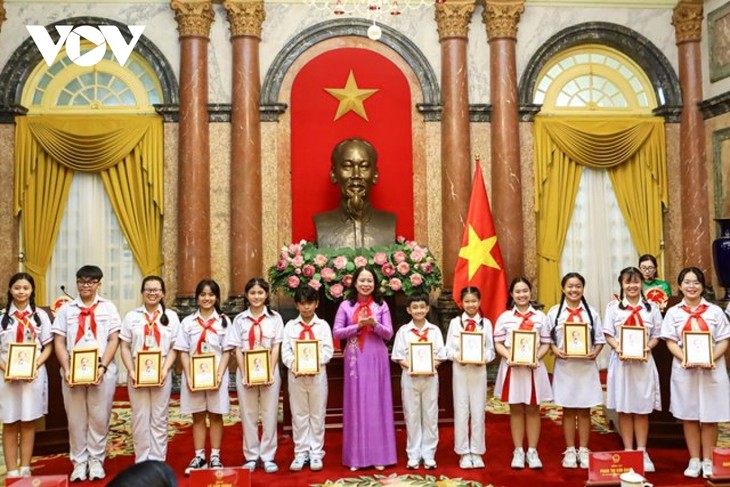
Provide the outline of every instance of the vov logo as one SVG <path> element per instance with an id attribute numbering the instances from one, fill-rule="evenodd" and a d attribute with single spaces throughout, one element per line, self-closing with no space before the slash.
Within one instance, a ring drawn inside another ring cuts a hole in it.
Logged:
<path id="1" fill-rule="evenodd" d="M 111 25 L 101 25 L 97 27 L 88 25 L 75 26 L 69 25 L 60 25 L 54 26 L 59 35 L 58 43 L 54 43 L 46 28 L 40 25 L 27 25 L 26 27 L 48 66 L 51 66 L 64 44 L 66 44 L 66 52 L 70 60 L 77 65 L 86 67 L 95 65 L 102 60 L 106 52 L 106 44 L 110 47 L 114 56 L 120 65 L 124 65 L 142 34 L 146 26 L 128 26 L 132 36 L 131 41 L 127 44 L 118 27 Z M 89 51 L 81 55 L 81 38 L 97 45 Z"/>

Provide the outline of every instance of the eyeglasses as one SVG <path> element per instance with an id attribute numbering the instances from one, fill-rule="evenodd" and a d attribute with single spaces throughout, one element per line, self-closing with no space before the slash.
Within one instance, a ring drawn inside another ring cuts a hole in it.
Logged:
<path id="1" fill-rule="evenodd" d="M 656 270 L 656 267 L 652 266 L 640 266 L 639 270 L 640 269 L 642 271 L 651 271 Z"/>
<path id="2" fill-rule="evenodd" d="M 162 293 L 162 289 L 158 288 L 154 289 L 144 289 L 143 292 L 147 294 L 157 294 Z"/>
<path id="3" fill-rule="evenodd" d="M 98 284 L 101 281 L 98 279 L 85 280 L 83 279 L 79 279 L 76 281 L 78 286 L 83 287 L 91 287 Z"/>
<path id="4" fill-rule="evenodd" d="M 696 281 L 696 280 L 694 281 L 682 281 L 682 283 L 681 284 L 685 286 L 700 286 L 702 285 L 700 281 Z"/>

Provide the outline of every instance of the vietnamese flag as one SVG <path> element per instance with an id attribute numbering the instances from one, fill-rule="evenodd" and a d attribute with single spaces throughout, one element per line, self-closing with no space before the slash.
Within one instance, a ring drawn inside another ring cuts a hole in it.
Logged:
<path id="1" fill-rule="evenodd" d="M 481 314 L 494 324 L 499 315 L 505 310 L 508 293 L 503 260 L 499 247 L 479 160 L 477 160 L 467 217 L 454 275 L 453 294 L 456 303 L 461 306 L 460 291 L 467 286 L 477 287 L 481 294 Z"/>

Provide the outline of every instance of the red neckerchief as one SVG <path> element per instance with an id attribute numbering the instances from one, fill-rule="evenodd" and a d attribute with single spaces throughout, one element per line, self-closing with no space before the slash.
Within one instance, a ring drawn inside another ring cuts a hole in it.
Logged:
<path id="1" fill-rule="evenodd" d="M 521 322 L 517 330 L 521 330 L 532 331 L 534 328 L 534 324 L 530 318 L 532 316 L 536 314 L 531 311 L 523 314 L 519 312 L 516 308 L 514 312 L 518 318 L 521 318 Z"/>
<path id="2" fill-rule="evenodd" d="M 428 340 L 428 328 L 424 326 L 422 332 L 418 332 L 420 331 L 413 327 L 410 331 L 418 337 L 418 342 L 427 342 Z"/>
<path id="3" fill-rule="evenodd" d="M 689 316 L 684 326 L 683 331 L 692 331 L 692 320 L 694 319 L 698 326 L 700 331 L 709 331 L 709 328 L 707 324 L 702 315 L 709 307 L 707 304 L 700 304 L 693 312 L 689 306 L 685 304 L 681 306 L 682 310 L 689 314 Z"/>
<path id="4" fill-rule="evenodd" d="M 160 337 L 161 339 L 159 328 L 157 324 L 157 319 L 160 314 L 160 310 L 156 310 L 151 317 L 145 312 L 144 313 L 146 324 L 144 332 L 143 351 L 148 349 L 147 343 L 147 339 L 148 335 L 154 336 L 155 342 L 158 348 L 160 347 Z"/>
<path id="5" fill-rule="evenodd" d="M 317 324 L 313 321 L 311 325 L 308 325 L 302 321 L 298 324 L 300 324 L 302 328 L 299 335 L 299 340 L 309 339 L 314 340 L 315 336 L 313 331 L 313 327 Z"/>
<path id="6" fill-rule="evenodd" d="M 83 307 L 80 308 L 80 313 L 78 319 L 78 326 L 77 335 L 75 341 L 76 345 L 83 337 L 85 333 L 85 326 L 86 318 L 89 317 L 89 325 L 92 333 L 95 339 L 97 334 L 97 324 L 95 320 L 95 310 L 101 301 L 97 301 L 93 306 L 87 308 Z"/>
<path id="7" fill-rule="evenodd" d="M 202 317 L 198 316 L 196 320 L 203 329 L 198 341 L 196 348 L 197 354 L 202 354 L 202 347 L 203 343 L 205 343 L 208 331 L 209 331 L 217 336 L 217 331 L 213 328 L 216 321 L 216 317 L 211 317 L 208 321 L 203 321 Z"/>
<path id="8" fill-rule="evenodd" d="M 565 322 L 568 323 L 576 322 L 579 323 L 583 322 L 582 313 L 582 308 L 572 309 L 574 308 L 566 307 L 565 309 L 569 314 Z"/>
<path id="9" fill-rule="evenodd" d="M 466 326 L 464 327 L 464 331 L 469 332 L 475 332 L 477 327 L 477 324 L 475 320 L 471 319 L 467 319 Z"/>
<path id="10" fill-rule="evenodd" d="M 644 307 L 639 305 L 635 306 L 626 305 L 625 309 L 630 311 L 631 313 L 624 323 L 624 326 L 644 326 L 643 320 L 640 313 L 643 308 Z"/>
<path id="11" fill-rule="evenodd" d="M 18 322 L 16 330 L 16 343 L 23 343 L 25 336 L 25 328 L 29 329 L 32 333 L 33 341 L 35 341 L 36 335 L 35 329 L 32 325 L 29 320 L 31 313 L 30 311 L 25 311 L 21 312 L 17 310 L 12 314 Z"/>
<path id="12" fill-rule="evenodd" d="M 265 313 L 258 318 L 254 318 L 251 316 L 247 317 L 252 323 L 249 329 L 248 338 L 249 350 L 253 350 L 257 342 L 261 343 L 263 337 L 263 333 L 261 325 L 262 321 L 265 319 L 266 315 Z M 256 334 L 258 329 L 258 335 Z"/>
<path id="13" fill-rule="evenodd" d="M 372 295 L 368 295 L 363 301 L 358 298 L 358 304 L 352 316 L 352 321 L 356 325 L 360 318 L 372 317 L 372 312 L 369 306 L 373 303 L 373 299 Z M 371 327 L 370 325 L 360 328 L 360 333 L 358 337 L 358 345 L 360 350 L 363 350 L 365 338 L 371 331 Z"/>

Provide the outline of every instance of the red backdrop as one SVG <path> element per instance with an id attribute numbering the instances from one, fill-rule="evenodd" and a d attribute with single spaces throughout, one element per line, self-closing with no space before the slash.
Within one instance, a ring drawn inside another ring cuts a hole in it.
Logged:
<path id="1" fill-rule="evenodd" d="M 326 52 L 313 59 L 303 67 L 294 80 L 291 97 L 292 241 L 303 239 L 314 240 L 315 234 L 312 215 L 338 207 L 340 194 L 338 187 L 330 182 L 330 153 L 338 141 L 350 137 L 360 137 L 372 142 L 378 153 L 379 180 L 372 190 L 373 207 L 397 213 L 397 234 L 413 239 L 413 163 L 411 117 L 411 93 L 407 80 L 399 68 L 384 56 L 365 49 L 343 48 Z M 368 121 L 351 111 L 334 121 L 340 101 L 327 92 L 325 88 L 343 89 L 352 70 L 359 89 L 378 89 L 375 93 L 363 102 Z"/>

